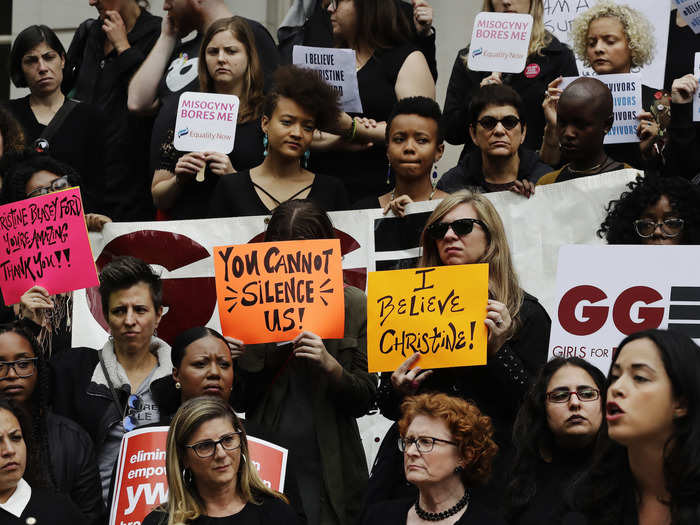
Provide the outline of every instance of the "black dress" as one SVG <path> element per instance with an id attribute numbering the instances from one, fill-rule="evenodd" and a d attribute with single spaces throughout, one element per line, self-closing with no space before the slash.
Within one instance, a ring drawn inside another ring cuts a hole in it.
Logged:
<path id="1" fill-rule="evenodd" d="M 181 191 L 174 205 L 163 213 L 171 220 L 197 219 L 209 217 L 211 212 L 209 207 L 213 192 L 221 177 L 207 170 L 205 172 L 205 180 L 201 183 L 191 179 Z M 263 137 L 259 118 L 237 125 L 234 146 L 233 150 L 228 155 L 234 169 L 238 172 L 250 169 L 261 164 L 264 159 Z M 178 160 L 187 153 L 175 149 L 173 143 L 173 131 L 176 122 L 173 114 L 172 126 L 167 136 L 167 142 L 161 146 L 161 160 L 158 169 L 174 172 Z"/>
<path id="2" fill-rule="evenodd" d="M 249 170 L 226 175 L 221 177 L 212 195 L 210 210 L 210 217 L 232 217 L 262 215 L 268 215 L 272 213 L 261 200 L 256 191 L 256 185 L 262 192 L 267 192 L 252 181 Z M 307 198 L 313 201 L 321 208 L 326 211 L 334 211 L 347 209 L 350 205 L 343 185 L 337 178 L 320 174 L 316 174 Z M 276 200 L 273 195 L 268 194 L 272 199 Z M 297 193 L 303 193 L 308 187 Z M 295 194 L 288 200 L 295 198 Z"/>
<path id="3" fill-rule="evenodd" d="M 30 500 L 19 518 L 0 508 L 0 523 L 3 525 L 26 525 L 33 522 L 37 525 L 72 525 L 89 523 L 86 519 L 66 496 L 55 493 L 46 489 L 32 488 Z M 31 522 L 30 518 L 34 518 L 35 521 Z"/>
<path id="4" fill-rule="evenodd" d="M 103 204 L 108 175 L 114 172 L 114 168 L 108 162 L 116 158 L 108 149 L 105 133 L 106 119 L 103 113 L 90 104 L 80 103 L 71 112 L 54 135 L 50 142 L 49 152 L 52 157 L 73 167 L 81 177 L 81 192 L 85 213 L 109 213 Z M 23 128 L 26 146 L 30 146 L 40 137 L 46 126 L 38 122 L 30 106 L 30 94 L 22 98 L 10 100 L 6 106 Z"/>
<path id="5" fill-rule="evenodd" d="M 367 150 L 359 152 L 331 151 L 325 152 L 313 152 L 310 158 L 312 171 L 330 174 L 341 179 L 347 190 L 351 202 L 355 202 L 369 195 L 377 196 L 386 192 L 392 187 L 393 181 L 387 182 L 388 163 L 386 156 L 386 148 L 384 144 L 378 144 Z M 386 121 L 398 99 L 395 92 L 395 87 L 399 72 L 408 56 L 418 49 L 412 44 L 408 43 L 397 47 L 376 51 L 368 61 L 357 73 L 359 90 L 363 111 L 361 115 L 351 114 L 373 119 L 379 122 Z"/>
<path id="6" fill-rule="evenodd" d="M 203 515 L 189 522 L 188 525 L 295 525 L 299 523 L 298 517 L 290 506 L 279 499 L 269 496 L 263 496 L 261 506 L 249 502 L 236 514 L 225 517 L 211 517 Z M 161 509 L 157 509 L 149 513 L 143 521 L 141 525 L 167 525 L 168 513 Z"/>
<path id="7" fill-rule="evenodd" d="M 365 514 L 362 525 L 405 525 L 407 521 L 407 515 L 411 507 L 415 502 L 415 498 L 383 502 L 372 505 Z M 489 511 L 474 497 L 470 502 L 467 509 L 459 520 L 455 521 L 453 525 L 506 525 L 505 520 Z"/>
<path id="8" fill-rule="evenodd" d="M 540 149 L 545 124 L 542 106 L 545 91 L 549 83 L 560 76 L 579 76 L 574 55 L 570 48 L 552 35 L 552 40 L 548 46 L 542 50 L 542 54 L 528 57 L 526 70 L 519 74 L 502 74 L 503 84 L 509 85 L 519 93 L 523 101 L 523 113 L 521 117 L 527 125 L 527 133 L 524 145 L 532 150 Z M 459 51 L 455 61 L 447 89 L 443 114 L 443 122 L 446 141 L 453 145 L 466 144 L 462 154 L 475 147 L 471 141 L 468 132 L 470 102 L 476 91 L 480 90 L 480 82 L 491 73 L 468 70 L 463 60 L 468 55 L 469 47 Z"/>

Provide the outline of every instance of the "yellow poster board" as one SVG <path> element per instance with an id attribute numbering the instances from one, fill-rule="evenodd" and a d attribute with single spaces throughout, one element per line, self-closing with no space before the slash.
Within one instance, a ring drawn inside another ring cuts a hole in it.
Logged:
<path id="1" fill-rule="evenodd" d="M 488 299 L 488 264 L 472 264 L 403 270 L 372 272 L 368 276 L 368 308 L 367 334 L 368 372 L 394 371 L 407 357 L 417 352 L 421 354 L 420 365 L 424 369 L 480 365 L 486 365 L 487 330 L 484 324 Z"/>

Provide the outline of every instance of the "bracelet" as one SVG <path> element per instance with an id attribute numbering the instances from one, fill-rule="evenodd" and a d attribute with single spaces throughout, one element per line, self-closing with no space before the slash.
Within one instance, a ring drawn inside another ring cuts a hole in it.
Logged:
<path id="1" fill-rule="evenodd" d="M 356 119 L 357 118 L 353 117 L 351 127 L 344 133 L 343 138 L 348 141 L 351 142 L 355 139 L 357 131 L 357 124 Z"/>

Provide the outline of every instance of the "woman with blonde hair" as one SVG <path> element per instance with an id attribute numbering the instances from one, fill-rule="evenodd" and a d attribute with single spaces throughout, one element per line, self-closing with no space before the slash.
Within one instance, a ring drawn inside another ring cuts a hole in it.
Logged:
<path id="1" fill-rule="evenodd" d="M 495 72 L 490 73 L 470 70 L 467 65 L 469 50 L 469 46 L 459 51 L 454 64 L 447 90 L 443 114 L 446 141 L 453 145 L 466 144 L 463 154 L 472 147 L 468 131 L 469 125 L 469 107 L 473 95 L 482 86 L 489 84 L 507 84 L 514 88 L 523 99 L 525 111 L 521 116 L 528 128 L 528 133 L 523 146 L 536 151 L 540 146 L 545 123 L 540 107 L 544 98 L 544 92 L 549 83 L 560 76 L 577 76 L 578 72 L 573 52 L 566 44 L 562 43 L 544 27 L 544 11 L 543 0 L 484 0 L 482 11 L 487 12 L 530 14 L 533 18 L 533 27 L 525 70 L 518 74 Z"/>
<path id="2" fill-rule="evenodd" d="M 495 207 L 484 195 L 462 190 L 444 199 L 431 214 L 421 235 L 422 255 L 419 267 L 489 263 L 489 297 L 485 322 L 488 331 L 487 364 L 483 366 L 448 368 L 425 370 L 418 366 L 419 354 L 412 355 L 391 374 L 383 373 L 378 394 L 380 412 L 389 419 L 399 420 L 399 407 L 404 397 L 425 392 L 443 392 L 473 401 L 492 419 L 495 429 L 495 439 L 502 452 L 496 464 L 490 491 L 491 502 L 496 506 L 499 493 L 505 485 L 505 472 L 510 451 L 512 427 L 521 402 L 540 369 L 546 362 L 549 333 L 551 322 L 547 313 L 537 300 L 521 288 L 514 269 L 503 224 Z M 370 483 L 372 502 L 393 498 L 401 485 L 399 457 L 393 452 L 396 433 L 395 428 L 387 433 L 372 472 Z"/>
<path id="3" fill-rule="evenodd" d="M 205 396 L 191 399 L 182 404 L 172 420 L 168 434 L 166 466 L 169 491 L 167 504 L 152 511 L 143 521 L 144 525 L 206 524 L 214 521 L 223 525 L 243 523 L 296 524 L 298 519 L 282 494 L 268 488 L 259 477 L 255 466 L 250 458 L 245 430 L 237 416 L 226 402 L 217 397 Z"/>

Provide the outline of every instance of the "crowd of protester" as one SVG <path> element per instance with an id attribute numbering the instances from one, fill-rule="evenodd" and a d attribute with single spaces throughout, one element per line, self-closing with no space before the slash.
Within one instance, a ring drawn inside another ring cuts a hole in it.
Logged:
<path id="1" fill-rule="evenodd" d="M 43 24 L 26 27 L 12 40 L 10 80 L 29 95 L 0 103 L 0 204 L 80 186 L 88 231 L 99 232 L 110 222 L 268 216 L 265 242 L 335 238 L 328 211 L 375 208 L 403 217 L 410 202 L 440 200 L 421 231 L 419 267 L 489 263 L 487 365 L 424 370 L 415 355 L 379 377 L 367 371 L 367 301 L 364 292 L 346 284 L 344 338 L 326 340 L 307 330 L 285 344 L 249 344 L 202 326 L 180 326 L 171 346 L 156 333 L 164 312 L 162 279 L 145 261 L 129 256 L 116 257 L 99 271 L 99 305 L 110 334 L 101 348 L 71 348 L 73 292 L 52 295 L 40 285 L 27 289 L 17 305 L 0 305 L 0 523 L 106 524 L 115 489 L 117 456 L 125 433 L 147 425 L 166 425 L 168 500 L 143 519 L 145 525 L 270 523 L 322 525 L 452 523 L 461 524 L 700 524 L 700 349 L 687 335 L 653 329 L 630 335 L 619 344 L 606 375 L 589 362 L 575 357 L 547 360 L 551 318 L 515 271 L 503 221 L 485 193 L 507 190 L 529 199 L 539 187 L 635 167 L 642 172 L 608 207 L 597 234 L 609 244 L 700 244 L 700 134 L 691 112 L 699 81 L 692 73 L 700 39 L 675 9 L 670 13 L 664 89 L 644 87 L 637 142 L 612 145 L 603 143 L 614 122 L 613 97 L 605 82 L 583 75 L 561 90 L 563 77 L 579 77 L 576 57 L 599 74 L 625 74 L 650 63 L 657 51 L 651 23 L 632 3 L 601 0 L 577 14 L 571 29 L 572 49 L 545 28 L 543 0 L 484 0 L 482 11 L 530 14 L 533 18 L 527 71 L 519 74 L 469 70 L 469 45 L 457 52 L 443 108 L 435 101 L 437 70 L 433 9 L 427 0 L 295 0 L 275 40 L 263 24 L 233 14 L 223 0 L 163 0 L 164 19 L 153 15 L 146 0 L 90 0 L 99 15 L 79 25 L 67 52 L 54 31 Z M 173 138 L 179 97 L 185 90 L 239 97 L 234 149 L 230 153 L 177 151 Z M 354 50 L 362 114 L 343 112 L 338 93 L 315 73 L 291 64 L 294 44 Z M 284 494 L 264 485 L 249 454 L 248 434 L 289 449 Z M 374 409 L 392 422 L 369 469 L 356 420 Z M 438 171 L 446 143 L 464 146 L 457 165 Z"/>

